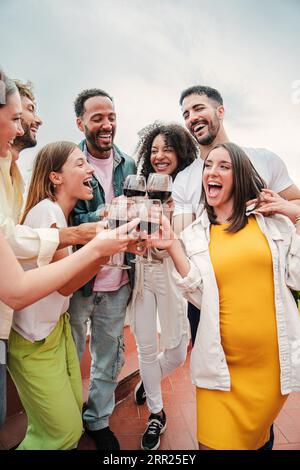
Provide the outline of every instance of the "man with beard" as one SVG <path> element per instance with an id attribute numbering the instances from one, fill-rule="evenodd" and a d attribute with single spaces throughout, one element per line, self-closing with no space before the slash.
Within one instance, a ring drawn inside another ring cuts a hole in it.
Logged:
<path id="1" fill-rule="evenodd" d="M 18 160 L 20 152 L 25 149 L 34 147 L 37 143 L 37 132 L 39 128 L 42 124 L 42 120 L 40 118 L 36 113 L 36 108 L 35 99 L 32 90 L 32 84 L 29 82 L 25 84 L 18 80 L 15 80 L 21 99 L 22 111 L 21 119 L 21 123 L 24 133 L 22 136 L 18 136 L 14 141 L 12 149 L 13 162 L 14 161 Z"/>
<path id="2" fill-rule="evenodd" d="M 184 90 L 181 94 L 179 102 L 182 108 L 182 112 L 186 127 L 191 134 L 198 142 L 200 155 L 192 164 L 178 174 L 173 185 L 172 195 L 175 202 L 174 217 L 175 232 L 179 233 L 201 213 L 202 174 L 204 161 L 212 148 L 219 144 L 230 142 L 223 125 L 224 109 L 222 96 L 217 90 L 206 86 L 194 86 Z M 269 188 L 276 192 L 283 198 L 300 203 L 300 191 L 290 178 L 286 166 L 279 156 L 268 150 L 259 148 L 243 148 L 254 166 Z M 191 329 L 192 344 L 194 344 L 200 317 L 200 312 L 194 305 L 188 304 L 188 313 Z M 263 447 L 267 450 L 272 449 L 274 437 L 273 430 L 271 427 L 270 441 Z"/>
<path id="3" fill-rule="evenodd" d="M 72 331 L 80 361 L 85 350 L 87 327 L 89 320 L 91 327 L 90 349 L 92 358 L 89 397 L 83 418 L 87 434 L 93 438 L 98 450 L 116 450 L 120 448 L 116 437 L 109 428 L 109 418 L 113 411 L 115 403 L 114 391 L 117 385 L 117 379 L 124 362 L 124 345 L 123 332 L 126 308 L 131 291 L 133 279 L 133 268 L 129 271 L 104 266 L 95 278 L 71 297 L 70 310 Z M 109 204 L 113 198 L 123 194 L 123 182 L 127 175 L 136 173 L 136 167 L 133 159 L 124 154 L 113 142 L 116 130 L 116 115 L 113 100 L 109 94 L 99 89 L 88 89 L 78 95 L 75 101 L 75 110 L 78 128 L 85 134 L 85 138 L 79 146 L 95 170 L 92 182 L 94 198 L 90 201 L 79 201 L 73 212 L 73 221 L 76 225 L 86 222 L 95 222 L 101 218 L 105 204 Z M 121 261 L 125 257 L 127 265 L 130 260 L 130 254 L 120 254 Z"/>
<path id="4" fill-rule="evenodd" d="M 173 197 L 175 201 L 174 222 L 178 231 L 180 231 L 191 222 L 199 213 L 202 187 L 201 180 L 204 160 L 212 148 L 218 144 L 229 142 L 223 123 L 224 113 L 223 99 L 218 91 L 206 86 L 193 86 L 183 91 L 180 98 L 180 103 L 186 128 L 197 141 L 199 145 L 200 156 L 188 167 L 177 175 L 173 188 Z M 300 200 L 300 191 L 289 176 L 286 166 L 279 156 L 268 150 L 255 148 L 244 148 L 252 163 L 269 188 L 276 192 L 285 199 L 292 200 Z"/>

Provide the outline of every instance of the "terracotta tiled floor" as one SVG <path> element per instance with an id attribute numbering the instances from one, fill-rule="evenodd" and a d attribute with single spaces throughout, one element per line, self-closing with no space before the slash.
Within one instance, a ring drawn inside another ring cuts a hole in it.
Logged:
<path id="1" fill-rule="evenodd" d="M 189 376 L 189 356 L 186 363 L 175 371 L 170 377 L 164 380 L 162 385 L 165 411 L 168 419 L 168 427 L 161 439 L 161 450 L 193 450 L 198 448 L 196 438 L 195 392 Z M 123 450 L 133 450 L 140 449 L 140 441 L 149 413 L 146 406 L 136 406 L 133 399 L 133 392 L 128 397 L 116 406 L 114 413 L 111 419 L 111 427 L 117 436 Z M 275 442 L 274 449 L 291 450 L 300 449 L 300 393 L 295 393 L 290 396 L 275 423 Z M 79 446 L 82 450 L 95 448 L 93 442 L 84 435 Z"/>

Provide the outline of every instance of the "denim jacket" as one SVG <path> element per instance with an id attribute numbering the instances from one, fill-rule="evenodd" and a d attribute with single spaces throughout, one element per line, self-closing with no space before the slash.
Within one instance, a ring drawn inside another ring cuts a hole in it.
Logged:
<path id="1" fill-rule="evenodd" d="M 97 178 L 93 175 L 92 179 L 93 199 L 85 201 L 81 200 L 78 201 L 72 213 L 73 225 L 79 225 L 88 222 L 95 222 L 99 221 L 99 209 L 105 205 L 105 196 L 103 188 Z M 115 197 L 117 197 L 123 194 L 123 182 L 127 175 L 136 173 L 136 165 L 133 159 L 121 151 L 118 147 L 114 145 L 113 148 L 114 155 L 113 160 L 113 185 Z M 82 292 L 84 296 L 90 296 L 93 291 L 94 278 L 81 288 Z M 134 277 L 134 270 L 132 267 L 128 272 L 130 283 L 133 287 Z M 79 144 L 79 148 L 86 154 L 86 141 L 85 139 Z M 129 253 L 125 253 L 126 264 L 127 263 L 135 256 Z M 134 266 L 131 262 L 130 266 Z"/>
<path id="2" fill-rule="evenodd" d="M 201 309 L 201 317 L 195 343 L 191 357 L 191 370 L 193 383 L 199 387 L 218 390 L 229 391 L 231 386 L 230 375 L 224 351 L 221 342 L 220 330 L 219 295 L 215 275 L 209 254 L 210 226 L 207 213 L 203 212 L 200 217 L 181 233 L 181 237 L 190 263 L 190 271 L 184 279 L 174 271 L 177 284 L 184 296 L 192 303 Z M 269 244 L 272 256 L 278 345 L 279 351 L 281 394 L 287 394 L 293 391 L 300 391 L 300 316 L 290 289 L 300 290 L 300 236 L 295 232 L 295 228 L 286 217 L 279 215 L 267 218 L 256 214 L 256 219 Z"/>

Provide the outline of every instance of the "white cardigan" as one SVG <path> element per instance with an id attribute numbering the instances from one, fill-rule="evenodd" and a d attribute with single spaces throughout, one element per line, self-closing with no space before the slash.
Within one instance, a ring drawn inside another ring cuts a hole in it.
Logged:
<path id="1" fill-rule="evenodd" d="M 182 232 L 181 239 L 190 262 L 190 271 L 184 279 L 174 269 L 175 282 L 185 297 L 192 303 L 201 309 L 201 317 L 193 350 L 191 356 L 191 371 L 193 383 L 199 387 L 227 391 L 231 390 L 230 375 L 220 337 L 219 296 L 215 275 L 209 254 L 210 224 L 205 210 L 200 217 Z M 281 391 L 283 395 L 295 391 L 300 391 L 300 316 L 292 295 L 289 289 L 300 290 L 300 237 L 295 231 L 295 227 L 286 217 L 279 215 L 267 218 L 257 214 L 256 219 L 260 228 L 267 238 L 272 253 L 275 296 L 275 303 L 279 351 Z"/>

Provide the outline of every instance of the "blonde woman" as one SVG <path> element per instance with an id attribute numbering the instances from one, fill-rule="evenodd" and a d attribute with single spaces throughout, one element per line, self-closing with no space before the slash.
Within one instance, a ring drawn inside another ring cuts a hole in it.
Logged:
<path id="1" fill-rule="evenodd" d="M 74 278 L 59 290 L 28 307 L 14 313 L 13 329 L 9 339 L 9 348 L 8 367 L 17 387 L 22 402 L 28 417 L 28 425 L 27 434 L 18 449 L 70 449 L 76 446 L 82 432 L 81 408 L 82 404 L 82 386 L 78 359 L 69 324 L 69 316 L 67 312 L 70 294 L 92 277 L 99 268 L 99 260 L 90 267 L 82 270 L 78 276 Z M 31 227 L 67 227 L 70 214 L 78 199 L 87 200 L 93 198 L 90 183 L 93 170 L 82 153 L 75 144 L 67 142 L 57 142 L 46 146 L 38 153 L 34 166 L 26 205 L 22 222 Z M 128 243 L 128 239 L 110 240 L 110 253 L 124 251 Z M 53 260 L 58 260 L 69 255 L 68 249 L 58 250 Z M 29 269 L 35 268 L 35 264 L 28 262 L 25 266 Z M 135 222 L 125 228 L 122 233 L 134 226 Z"/>

